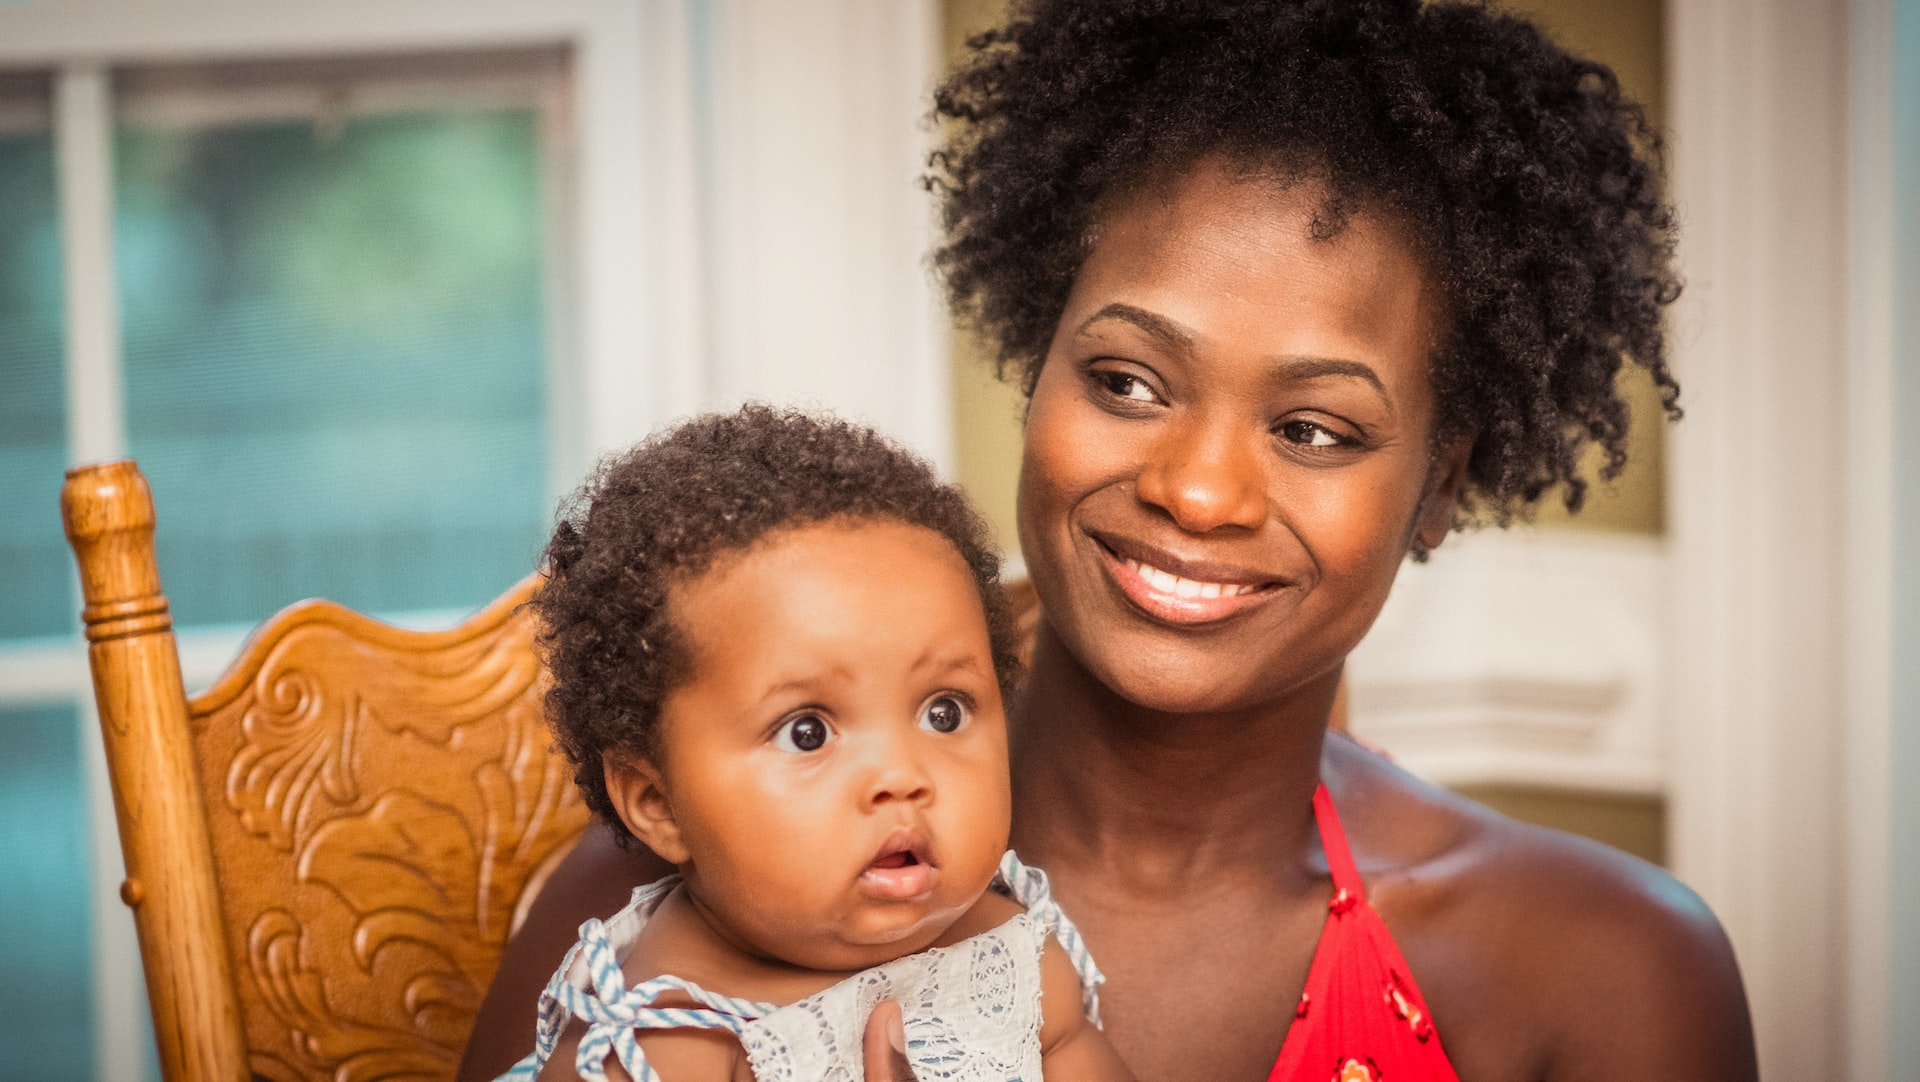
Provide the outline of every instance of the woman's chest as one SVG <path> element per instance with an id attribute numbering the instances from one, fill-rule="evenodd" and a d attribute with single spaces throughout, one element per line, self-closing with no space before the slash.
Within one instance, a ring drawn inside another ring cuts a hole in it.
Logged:
<path id="1" fill-rule="evenodd" d="M 1108 981 L 1102 990 L 1102 1009 L 1107 1035 L 1141 1082 L 1183 1082 L 1192 1078 L 1258 1082 L 1269 1074 L 1293 1017 L 1326 913 L 1325 903 L 1303 905 L 1270 898 L 1264 905 L 1250 899 L 1235 905 L 1219 901 L 1156 913 L 1153 907 L 1090 906 L 1086 917 L 1071 909 Z"/>

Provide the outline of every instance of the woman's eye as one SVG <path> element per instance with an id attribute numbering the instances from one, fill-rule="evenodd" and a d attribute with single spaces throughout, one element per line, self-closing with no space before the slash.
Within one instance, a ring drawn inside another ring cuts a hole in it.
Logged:
<path id="1" fill-rule="evenodd" d="M 920 721 L 921 728 L 934 732 L 949 733 L 957 731 L 966 721 L 966 709 L 955 697 L 941 696 L 930 701 L 923 710 Z"/>
<path id="2" fill-rule="evenodd" d="M 1102 371 L 1095 373 L 1095 377 L 1105 390 L 1115 396 L 1135 401 L 1150 402 L 1155 401 L 1154 392 L 1144 379 L 1136 375 L 1120 371 Z"/>
<path id="3" fill-rule="evenodd" d="M 831 739 L 833 729 L 817 715 L 805 714 L 787 721 L 775 734 L 775 745 L 786 751 L 800 753 L 816 751 Z"/>
<path id="4" fill-rule="evenodd" d="M 1348 441 L 1336 435 L 1326 427 L 1311 421 L 1297 420 L 1284 423 L 1280 429 L 1282 436 L 1290 442 L 1303 446 L 1316 447 L 1333 447 L 1342 445 Z"/>

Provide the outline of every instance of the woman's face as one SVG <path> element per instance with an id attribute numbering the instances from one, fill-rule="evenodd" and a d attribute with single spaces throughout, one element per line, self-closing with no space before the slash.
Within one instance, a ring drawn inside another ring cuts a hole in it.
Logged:
<path id="1" fill-rule="evenodd" d="M 1071 654 L 1108 688 L 1137 705 L 1177 713 L 1256 708 L 1320 679 L 1330 679 L 1377 614 L 1414 536 L 1438 545 L 1450 524 L 1464 444 L 1434 455 L 1429 357 L 1435 333 L 1436 299 L 1412 250 L 1383 217 L 1356 212 L 1331 240 L 1311 235 L 1325 192 L 1316 183 L 1244 178 L 1205 162 L 1182 176 L 1121 201 L 1102 217 L 1035 386 L 1027 422 L 1019 511 L 1022 548 L 1048 620 Z"/>

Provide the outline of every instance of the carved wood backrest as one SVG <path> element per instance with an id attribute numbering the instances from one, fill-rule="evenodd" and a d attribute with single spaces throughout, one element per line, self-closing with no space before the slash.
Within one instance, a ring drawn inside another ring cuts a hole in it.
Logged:
<path id="1" fill-rule="evenodd" d="M 189 703 L 201 776 L 209 794 L 208 817 L 254 1073 L 277 1079 L 451 1077 L 531 876 L 586 825 L 587 812 L 542 720 L 541 678 L 524 609 L 529 580 L 456 629 L 432 635 L 400 631 L 326 602 L 307 602 L 282 612 L 257 631 L 232 669 L 213 689 Z"/>
<path id="2" fill-rule="evenodd" d="M 450 1079 L 520 903 L 584 827 L 588 816 L 542 722 L 542 682 L 523 602 L 533 586 L 525 581 L 459 627 L 439 632 L 400 631 L 325 601 L 295 604 L 257 629 L 230 670 L 206 694 L 187 699 L 153 553 L 153 508 L 145 480 L 131 461 L 69 470 L 62 507 L 81 571 L 89 650 L 128 872 L 122 895 L 135 912 L 164 1074 L 169 1079 Z"/>

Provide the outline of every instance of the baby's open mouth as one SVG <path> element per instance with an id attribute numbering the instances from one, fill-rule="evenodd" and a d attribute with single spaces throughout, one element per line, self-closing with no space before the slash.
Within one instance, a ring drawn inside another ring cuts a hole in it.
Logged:
<path id="1" fill-rule="evenodd" d="M 938 869 L 931 863 L 928 844 L 915 832 L 902 830 L 891 835 L 859 877 L 860 884 L 870 893 L 881 900 L 898 901 L 912 900 L 926 894 L 932 889 Z"/>

